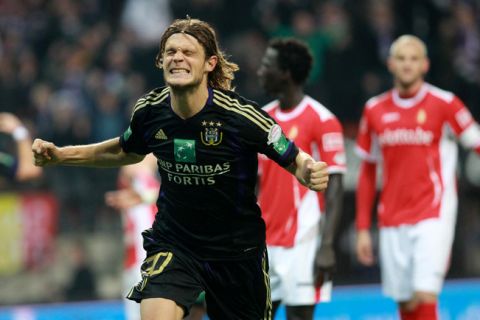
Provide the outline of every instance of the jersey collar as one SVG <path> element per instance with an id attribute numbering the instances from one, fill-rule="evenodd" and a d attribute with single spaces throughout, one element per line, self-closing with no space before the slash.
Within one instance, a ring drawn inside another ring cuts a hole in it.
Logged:
<path id="1" fill-rule="evenodd" d="M 407 109 L 413 107 L 423 100 L 427 94 L 428 93 L 429 85 L 428 83 L 423 83 L 420 89 L 415 96 L 408 98 L 401 98 L 397 89 L 393 89 L 392 92 L 392 98 L 395 105 L 401 108 Z"/>
<path id="2" fill-rule="evenodd" d="M 298 105 L 291 109 L 287 111 L 282 111 L 279 105 L 280 102 L 277 99 L 277 109 L 275 110 L 275 114 L 276 118 L 280 121 L 287 121 L 296 117 L 300 115 L 307 106 L 309 97 L 308 95 L 304 95 L 303 99 L 302 99 Z"/>

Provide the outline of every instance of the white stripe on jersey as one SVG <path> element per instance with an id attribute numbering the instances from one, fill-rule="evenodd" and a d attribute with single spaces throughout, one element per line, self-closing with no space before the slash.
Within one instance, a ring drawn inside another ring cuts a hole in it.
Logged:
<path id="1" fill-rule="evenodd" d="M 453 93 L 439 88 L 430 84 L 426 84 L 428 85 L 429 93 L 442 100 L 446 102 L 447 103 L 451 103 L 454 97 L 454 95 Z"/>
<path id="2" fill-rule="evenodd" d="M 372 134 L 372 141 L 370 150 L 365 150 L 360 147 L 360 146 L 356 145 L 354 150 L 355 152 L 361 159 L 371 163 L 377 163 L 381 161 L 382 156 L 380 150 L 379 144 L 376 135 Z"/>
<path id="3" fill-rule="evenodd" d="M 324 106 L 324 105 L 310 97 L 311 96 L 306 96 L 307 101 L 310 105 L 316 112 L 319 115 L 320 119 L 324 121 L 334 117 L 333 113 Z"/>
<path id="4" fill-rule="evenodd" d="M 470 148 L 474 149 L 480 147 L 480 126 L 476 123 L 472 123 L 470 126 L 465 129 L 459 137 L 459 140 L 463 147 L 470 149 Z"/>
<path id="5" fill-rule="evenodd" d="M 262 108 L 268 112 L 276 108 L 275 113 L 275 117 L 280 121 L 285 122 L 290 120 L 300 115 L 304 112 L 305 108 L 310 107 L 319 116 L 320 120 L 324 121 L 334 117 L 333 113 L 329 110 L 323 105 L 319 102 L 307 95 L 305 95 L 301 102 L 293 110 L 289 112 L 285 112 L 280 109 L 279 104 L 279 100 L 275 100 L 269 103 Z"/>
<path id="6" fill-rule="evenodd" d="M 308 105 L 307 101 L 306 100 L 306 95 L 299 104 L 293 110 L 289 112 L 285 112 L 278 106 L 278 107 L 275 111 L 275 116 L 278 120 L 282 122 L 286 122 L 302 114 L 305 109 Z"/>
<path id="7" fill-rule="evenodd" d="M 401 98 L 397 89 L 394 88 L 392 91 L 392 99 L 395 105 L 399 107 L 407 109 L 412 107 L 418 104 L 429 92 L 430 87 L 428 84 L 424 83 L 417 94 L 414 96 L 410 98 Z"/>
<path id="8" fill-rule="evenodd" d="M 345 167 L 337 166 L 330 166 L 327 168 L 327 172 L 330 174 L 344 174 L 346 173 L 346 169 Z"/>
<path id="9" fill-rule="evenodd" d="M 268 112 L 269 112 L 273 109 L 279 105 L 279 100 L 274 100 L 270 102 L 261 108 L 265 111 Z"/>
<path id="10" fill-rule="evenodd" d="M 375 96 L 371 98 L 366 102 L 366 106 L 364 106 L 368 109 L 370 109 L 376 106 L 381 102 L 382 102 L 388 98 L 389 96 L 389 92 L 385 92 L 385 93 Z"/>
<path id="11" fill-rule="evenodd" d="M 318 224 L 320 220 L 321 216 L 318 212 L 321 212 L 320 205 L 318 200 L 317 193 L 310 190 L 309 189 L 301 200 L 299 204 L 296 204 L 297 210 L 297 231 L 295 235 L 295 244 L 300 243 L 304 241 L 318 237 Z"/>
<path id="12" fill-rule="evenodd" d="M 454 226 L 456 220 L 457 212 L 457 203 L 458 201 L 456 179 L 456 167 L 458 155 L 458 144 L 453 139 L 449 138 L 447 126 L 446 124 L 439 144 L 440 166 L 443 185 L 443 191 L 439 215 L 442 220 L 446 221 L 445 226 Z M 447 227 L 445 234 L 446 239 L 453 237 L 453 233 L 454 227 L 452 227 L 451 230 Z"/>

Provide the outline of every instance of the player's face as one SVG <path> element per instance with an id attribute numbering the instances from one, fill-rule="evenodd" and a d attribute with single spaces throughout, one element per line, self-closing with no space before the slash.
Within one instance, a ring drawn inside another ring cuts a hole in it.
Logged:
<path id="1" fill-rule="evenodd" d="M 206 58 L 203 46 L 199 43 L 197 39 L 187 34 L 181 33 L 175 33 L 168 38 L 165 44 L 165 48 L 163 54 L 162 68 L 166 84 L 173 88 L 186 88 L 199 86 L 202 82 L 206 83 L 208 75 L 215 67 L 217 60 L 216 56 Z"/>
<path id="2" fill-rule="evenodd" d="M 429 62 L 422 47 L 418 44 L 413 42 L 407 42 L 398 45 L 388 62 L 389 70 L 393 75 L 397 83 L 403 87 L 410 87 L 422 81 L 424 76 L 428 70 L 429 66 Z"/>
<path id="3" fill-rule="evenodd" d="M 271 94 L 275 94 L 281 92 L 284 86 L 283 85 L 286 76 L 286 72 L 280 69 L 278 63 L 278 53 L 276 49 L 271 48 L 267 48 L 267 49 L 262 59 L 261 64 L 257 72 L 259 79 L 260 84 L 267 93 Z"/>

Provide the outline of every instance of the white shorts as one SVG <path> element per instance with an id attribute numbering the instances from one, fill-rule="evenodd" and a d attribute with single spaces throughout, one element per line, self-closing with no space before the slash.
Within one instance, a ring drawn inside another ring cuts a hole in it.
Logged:
<path id="1" fill-rule="evenodd" d="M 313 271 L 315 254 L 318 242 L 315 236 L 313 239 L 305 241 L 290 248 L 274 246 L 268 246 L 269 264 L 269 270 L 271 289 L 271 295 L 272 301 L 281 301 L 286 305 L 292 306 L 303 305 L 313 305 L 319 302 L 327 302 L 331 300 L 332 284 L 331 280 L 324 283 L 321 288 L 315 288 L 314 283 Z"/>
<path id="2" fill-rule="evenodd" d="M 380 229 L 380 237 L 379 242 L 383 293 L 399 302 L 411 300 L 415 291 L 428 292 L 436 294 L 440 293 L 446 273 L 448 269 L 455 228 L 455 209 L 441 218 L 433 218 L 424 220 L 414 225 L 403 225 L 396 227 L 384 227 Z"/>

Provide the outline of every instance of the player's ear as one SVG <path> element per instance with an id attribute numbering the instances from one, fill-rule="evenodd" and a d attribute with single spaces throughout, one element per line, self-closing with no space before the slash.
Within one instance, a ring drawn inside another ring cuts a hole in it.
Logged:
<path id="1" fill-rule="evenodd" d="M 293 81 L 293 77 L 291 71 L 289 70 L 285 70 L 283 71 L 282 69 L 281 74 L 283 79 L 287 80 L 289 79 Z"/>
<path id="2" fill-rule="evenodd" d="M 430 65 L 430 60 L 427 58 L 425 58 L 424 63 L 422 67 L 422 71 L 424 75 L 425 74 L 429 71 Z"/>
<path id="3" fill-rule="evenodd" d="M 389 56 L 386 62 L 387 67 L 390 73 L 393 73 L 394 69 L 394 60 L 392 56 Z"/>
<path id="4" fill-rule="evenodd" d="M 216 66 L 218 61 L 218 57 L 216 55 L 212 55 L 207 59 L 205 64 L 206 66 L 206 71 L 209 72 L 213 71 L 214 70 Z"/>
<path id="5" fill-rule="evenodd" d="M 160 52 L 158 52 L 155 59 L 155 66 L 160 69 L 162 69 L 163 65 L 163 60 L 162 53 Z"/>

